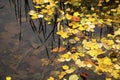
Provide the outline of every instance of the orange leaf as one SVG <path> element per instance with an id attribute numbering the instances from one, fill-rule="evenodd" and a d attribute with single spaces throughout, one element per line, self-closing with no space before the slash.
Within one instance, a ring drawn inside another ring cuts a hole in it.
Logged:
<path id="1" fill-rule="evenodd" d="M 53 49 L 49 52 L 61 52 L 65 50 L 67 48 L 61 47 L 57 47 Z"/>
<path id="2" fill-rule="evenodd" d="M 83 61 L 85 61 L 85 64 L 92 64 L 90 65 L 95 66 L 95 63 L 90 59 L 87 58 Z"/>
<path id="3" fill-rule="evenodd" d="M 72 19 L 71 20 L 75 22 L 79 22 L 80 21 L 80 17 L 78 17 L 72 16 Z"/>

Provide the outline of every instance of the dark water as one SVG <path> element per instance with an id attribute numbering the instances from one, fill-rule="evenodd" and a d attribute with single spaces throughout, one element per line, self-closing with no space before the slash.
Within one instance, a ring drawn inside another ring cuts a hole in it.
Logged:
<path id="1" fill-rule="evenodd" d="M 40 79 L 44 80 L 45 79 L 45 75 L 44 77 L 46 71 L 50 71 L 48 70 L 47 69 L 48 65 L 50 62 L 50 58 L 49 60 L 48 56 L 46 52 L 46 48 L 48 51 L 50 48 L 51 43 L 47 42 L 45 43 L 41 43 L 38 37 L 33 31 L 30 26 L 29 21 L 26 21 L 25 12 L 23 8 L 22 13 L 22 18 L 21 16 L 22 23 L 21 27 L 19 21 L 16 20 L 15 11 L 13 4 L 10 5 L 9 1 L 7 0 L 3 0 L 1 1 L 0 2 L 0 80 L 5 80 L 6 75 L 7 76 L 11 76 L 13 79 L 14 80 L 40 80 Z M 44 65 L 43 62 L 46 62 Z M 43 39 L 43 35 L 41 35 L 42 37 Z M 20 38 L 21 35 L 21 39 Z M 21 31 L 21 34 L 20 33 Z"/>
<path id="2" fill-rule="evenodd" d="M 31 27 L 30 26 L 29 19 L 27 22 L 26 20 L 24 8 L 22 5 L 22 15 L 21 19 L 22 23 L 21 27 L 19 21 L 16 20 L 15 10 L 13 4 L 10 5 L 9 0 L 1 0 L 0 3 L 0 80 L 5 80 L 6 75 L 7 76 L 11 76 L 12 78 L 12 80 L 48 80 L 45 78 L 47 78 L 52 70 L 57 70 L 62 66 L 57 62 L 55 62 L 55 58 L 53 57 L 57 56 L 54 54 L 54 55 L 50 53 L 47 53 L 47 49 L 49 52 L 52 47 L 51 45 L 52 45 L 53 38 L 48 39 L 47 42 L 41 42 L 38 36 L 38 34 L 34 33 Z M 88 72 L 90 77 L 89 80 L 106 80 L 102 78 L 100 77 L 102 76 L 95 75 L 93 72 L 89 71 Z M 49 34 L 52 28 L 49 26 L 47 27 L 46 35 L 50 35 Z M 58 42 L 57 44 L 58 39 L 56 39 L 54 46 L 58 46 Z M 43 34 L 40 34 L 41 39 L 44 41 L 44 39 Z M 86 72 L 84 69 L 80 71 L 82 71 Z M 100 30 L 96 31 L 100 33 Z M 99 33 L 98 35 L 100 35 Z M 49 54 L 49 56 L 47 55 Z"/>

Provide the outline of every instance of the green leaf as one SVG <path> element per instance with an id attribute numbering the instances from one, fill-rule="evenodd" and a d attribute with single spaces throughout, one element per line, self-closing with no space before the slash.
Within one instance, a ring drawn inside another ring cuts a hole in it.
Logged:
<path id="1" fill-rule="evenodd" d="M 70 74 L 69 80 L 79 80 L 79 77 L 75 74 L 71 75 Z"/>

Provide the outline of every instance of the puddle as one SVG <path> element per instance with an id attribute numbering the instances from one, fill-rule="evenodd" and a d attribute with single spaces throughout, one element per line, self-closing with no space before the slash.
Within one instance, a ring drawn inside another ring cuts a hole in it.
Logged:
<path id="1" fill-rule="evenodd" d="M 14 8 L 14 6 L 12 5 L 10 6 L 9 2 L 5 0 L 4 0 L 0 2 L 0 22 L 1 26 L 0 31 L 0 80 L 5 80 L 6 75 L 7 76 L 11 76 L 13 79 L 11 80 L 48 80 L 46 79 L 47 77 L 45 76 L 49 76 L 49 74 L 54 68 L 54 70 L 58 70 L 61 66 L 55 59 L 55 55 L 47 52 L 50 52 L 50 50 L 53 46 L 52 45 L 51 47 L 52 43 L 56 43 L 53 45 L 56 46 L 58 46 L 58 42 L 57 44 L 58 39 L 55 39 L 56 41 L 57 42 L 53 42 L 53 36 L 44 42 L 42 44 L 41 40 L 44 41 L 50 33 L 50 32 L 52 29 L 51 27 L 47 25 L 46 33 L 45 37 L 42 33 L 40 34 L 33 32 L 33 30 L 29 22 L 29 21 L 30 20 L 26 21 L 25 13 L 23 9 L 22 11 L 23 16 L 21 18 L 22 23 L 21 27 L 19 23 L 16 19 Z M 93 73 L 92 74 L 90 79 L 93 80 L 97 79 L 93 76 L 92 75 L 96 75 Z M 39 27 L 39 25 L 37 28 L 38 31 Z M 100 76 L 97 75 L 99 80 L 99 78 Z M 52 59 L 54 63 L 51 62 Z M 51 73 L 52 74 L 55 72 Z M 103 32 L 105 32 L 104 30 Z M 99 33 L 98 35 L 100 35 Z M 21 40 L 20 38 L 21 36 Z M 89 73 L 91 73 L 90 71 Z"/>

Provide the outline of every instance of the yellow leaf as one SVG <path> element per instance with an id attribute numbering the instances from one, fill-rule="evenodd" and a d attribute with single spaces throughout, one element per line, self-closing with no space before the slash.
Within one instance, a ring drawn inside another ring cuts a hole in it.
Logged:
<path id="1" fill-rule="evenodd" d="M 85 67 L 86 66 L 83 61 L 82 61 L 79 59 L 75 61 L 75 64 L 79 67 Z"/>
<path id="2" fill-rule="evenodd" d="M 41 8 L 41 6 L 33 6 L 36 8 Z"/>
<path id="3" fill-rule="evenodd" d="M 116 64 L 114 66 L 115 69 L 120 70 L 120 65 Z"/>
<path id="4" fill-rule="evenodd" d="M 91 10 L 94 11 L 96 9 L 93 7 L 91 7 Z"/>
<path id="5" fill-rule="evenodd" d="M 61 67 L 65 70 L 68 70 L 69 68 L 69 66 L 68 65 L 64 65 Z"/>
<path id="6" fill-rule="evenodd" d="M 99 66 L 100 64 L 101 66 L 104 65 L 112 65 L 112 62 L 110 58 L 106 57 L 105 57 L 101 59 L 98 59 Z"/>
<path id="7" fill-rule="evenodd" d="M 72 74 L 71 76 L 70 74 L 69 80 L 79 80 L 79 78 L 76 74 Z"/>
<path id="8" fill-rule="evenodd" d="M 102 6 L 102 4 L 100 3 L 96 6 Z"/>
<path id="9" fill-rule="evenodd" d="M 106 0 L 104 1 L 109 2 L 111 0 Z"/>
<path id="10" fill-rule="evenodd" d="M 69 74 L 73 73 L 75 70 L 76 69 L 71 68 L 65 71 L 65 72 Z"/>
<path id="11" fill-rule="evenodd" d="M 53 77 L 49 77 L 47 80 L 55 80 Z"/>
<path id="12" fill-rule="evenodd" d="M 6 76 L 6 80 L 12 80 L 11 76 Z"/>
<path id="13" fill-rule="evenodd" d="M 36 13 L 36 11 L 32 10 L 30 10 L 28 14 L 31 15 L 37 14 Z"/>
<path id="14" fill-rule="evenodd" d="M 79 56 L 84 57 L 85 55 L 86 54 L 80 53 L 78 53 Z"/>
<path id="15" fill-rule="evenodd" d="M 31 16 L 32 19 L 38 19 L 38 15 L 33 15 L 35 16 Z"/>
<path id="16" fill-rule="evenodd" d="M 116 9 L 111 9 L 112 12 L 116 12 Z"/>
<path id="17" fill-rule="evenodd" d="M 109 18 L 105 21 L 112 22 L 112 19 L 109 19 Z"/>
<path id="18" fill-rule="evenodd" d="M 85 28 L 81 25 L 80 24 L 78 29 L 81 31 L 85 30 Z"/>
<path id="19" fill-rule="evenodd" d="M 88 19 L 92 22 L 95 22 L 97 20 L 94 18 L 90 18 Z"/>
<path id="20" fill-rule="evenodd" d="M 33 0 L 33 2 L 37 4 L 41 4 L 45 3 L 52 2 L 52 0 Z"/>
<path id="21" fill-rule="evenodd" d="M 68 14 L 65 15 L 67 20 L 71 20 L 72 16 Z"/>
<path id="22" fill-rule="evenodd" d="M 61 55 L 62 58 L 66 58 L 66 59 L 70 57 L 70 54 L 64 53 L 66 54 Z"/>
<path id="23" fill-rule="evenodd" d="M 106 80 L 113 80 L 110 78 L 106 78 Z"/>
<path id="24" fill-rule="evenodd" d="M 62 30 L 58 31 L 57 34 L 61 36 L 63 38 L 68 38 L 69 37 L 67 32 L 65 32 Z"/>
<path id="25" fill-rule="evenodd" d="M 48 24 L 51 24 L 51 22 L 48 22 Z"/>
<path id="26" fill-rule="evenodd" d="M 67 73 L 63 71 L 58 75 L 59 79 L 62 79 L 66 74 Z"/>
<path id="27" fill-rule="evenodd" d="M 81 40 L 77 37 L 74 37 L 75 42 L 76 41 L 77 41 Z"/>
<path id="28" fill-rule="evenodd" d="M 78 17 L 80 15 L 79 12 L 75 12 L 74 11 L 73 16 Z"/>

